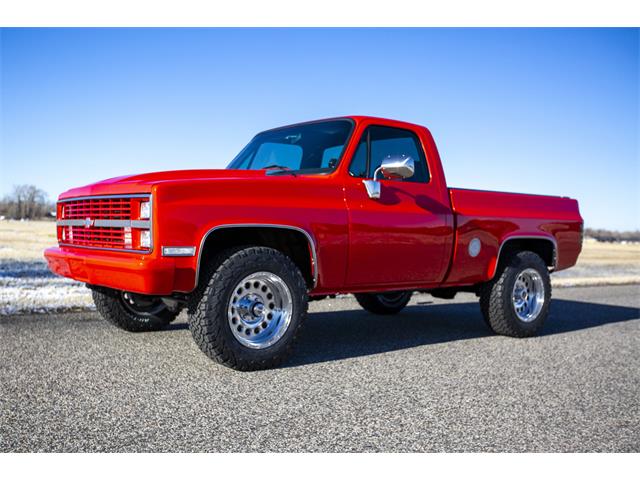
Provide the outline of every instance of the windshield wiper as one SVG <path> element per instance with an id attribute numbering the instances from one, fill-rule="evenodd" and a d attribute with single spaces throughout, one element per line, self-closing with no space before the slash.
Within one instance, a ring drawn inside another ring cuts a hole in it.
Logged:
<path id="1" fill-rule="evenodd" d="M 287 170 L 291 170 L 291 168 L 286 166 L 283 166 L 275 164 L 271 164 L 262 168 L 265 170 L 274 169 Z"/>
<path id="2" fill-rule="evenodd" d="M 295 172 L 290 168 L 286 166 L 277 165 L 275 164 L 274 164 L 263 167 L 263 169 L 268 171 L 265 173 L 269 175 L 280 174 L 290 174 L 294 176 L 296 176 Z"/>

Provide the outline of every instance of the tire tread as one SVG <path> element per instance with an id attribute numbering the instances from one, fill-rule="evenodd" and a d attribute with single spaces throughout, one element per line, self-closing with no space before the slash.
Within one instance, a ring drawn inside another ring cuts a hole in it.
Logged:
<path id="1" fill-rule="evenodd" d="M 208 357 L 221 364 L 237 370 L 257 370 L 273 368 L 279 365 L 290 355 L 303 323 L 307 308 L 307 288 L 303 277 L 298 268 L 289 257 L 271 247 L 235 247 L 224 251 L 217 255 L 207 268 L 201 287 L 194 292 L 189 301 L 189 324 L 192 335 L 197 345 Z M 291 273 L 294 283 L 291 294 L 297 295 L 300 307 L 299 320 L 291 323 L 290 328 L 294 328 L 293 335 L 270 356 L 264 356 L 258 360 L 248 352 L 238 354 L 238 348 L 232 348 L 227 337 L 223 333 L 222 328 L 228 328 L 226 314 L 222 316 L 219 312 L 226 311 L 226 299 L 223 293 L 248 263 L 264 261 L 278 263 Z"/>
<path id="2" fill-rule="evenodd" d="M 136 315 L 124 308 L 121 301 L 119 291 L 105 288 L 92 289 L 92 297 L 97 310 L 103 318 L 113 325 L 123 330 L 131 332 L 142 332 L 157 331 L 163 329 L 179 315 L 179 311 L 172 312 L 167 308 L 158 315 L 149 316 Z"/>
<path id="3" fill-rule="evenodd" d="M 539 255 L 530 251 L 521 251 L 510 254 L 498 268 L 494 279 L 481 287 L 480 292 L 480 308 L 486 323 L 496 334 L 520 338 L 532 336 L 538 332 L 548 315 L 551 292 L 551 286 L 547 266 Z M 531 324 L 524 325 L 517 318 L 511 306 L 511 295 L 508 285 L 521 270 L 530 266 L 535 268 L 542 274 L 545 291 L 545 304 L 537 319 Z"/>
<path id="4" fill-rule="evenodd" d="M 390 306 L 380 302 L 375 293 L 359 293 L 354 295 L 357 301 L 362 308 L 371 313 L 379 315 L 390 315 L 399 313 L 407 305 L 411 298 L 410 294 L 401 302 L 395 306 Z"/>

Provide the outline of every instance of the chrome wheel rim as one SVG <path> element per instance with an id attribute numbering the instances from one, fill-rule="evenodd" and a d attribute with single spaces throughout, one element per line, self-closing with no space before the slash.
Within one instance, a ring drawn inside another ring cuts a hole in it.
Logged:
<path id="1" fill-rule="evenodd" d="M 538 316 L 543 307 L 545 300 L 544 284 L 541 276 L 535 269 L 529 268 L 524 270 L 518 275 L 514 284 L 512 295 L 512 302 L 515 313 L 520 320 L 527 323 L 534 321 Z"/>
<path id="2" fill-rule="evenodd" d="M 255 349 L 267 348 L 277 342 L 286 332 L 291 322 L 293 306 L 292 296 L 289 288 L 282 278 L 272 272 L 256 272 L 242 279 L 235 287 L 230 296 L 228 306 L 228 324 L 235 338 L 244 346 Z"/>

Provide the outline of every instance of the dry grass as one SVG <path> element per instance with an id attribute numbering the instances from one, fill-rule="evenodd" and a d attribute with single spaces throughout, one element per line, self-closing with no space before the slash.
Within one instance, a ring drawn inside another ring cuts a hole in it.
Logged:
<path id="1" fill-rule="evenodd" d="M 571 286 L 615 285 L 640 283 L 640 244 L 630 244 L 602 243 L 594 241 L 586 241 L 583 246 L 582 252 L 576 265 L 571 269 L 559 272 L 552 276 L 553 285 L 558 287 Z"/>
<path id="2" fill-rule="evenodd" d="M 12 221 L 0 221 L 0 259 L 27 261 L 44 260 L 43 252 L 46 247 L 57 245 L 55 223 L 52 221 L 32 221 L 28 222 Z"/>
<path id="3" fill-rule="evenodd" d="M 578 265 L 584 264 L 587 265 L 626 265 L 631 264 L 640 265 L 640 243 L 634 244 L 602 243 L 595 241 L 585 241 L 582 252 L 579 258 Z"/>

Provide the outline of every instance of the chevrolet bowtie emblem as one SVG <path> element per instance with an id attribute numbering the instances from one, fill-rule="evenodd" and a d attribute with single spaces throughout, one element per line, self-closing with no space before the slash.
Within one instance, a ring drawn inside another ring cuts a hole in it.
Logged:
<path id="1" fill-rule="evenodd" d="M 95 222 L 95 220 L 90 219 L 92 218 L 87 217 L 85 220 L 84 228 L 89 228 L 93 226 Z"/>

